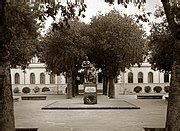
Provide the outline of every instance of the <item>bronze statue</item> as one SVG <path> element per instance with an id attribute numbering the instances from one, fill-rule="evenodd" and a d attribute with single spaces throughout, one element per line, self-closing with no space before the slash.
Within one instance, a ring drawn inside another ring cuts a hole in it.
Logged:
<path id="1" fill-rule="evenodd" d="M 90 60 L 89 62 L 87 55 L 85 58 L 85 61 L 83 61 L 82 66 L 84 69 L 84 74 L 85 82 L 90 82 L 94 83 L 95 81 L 95 71 L 96 71 L 94 66 L 92 66 L 94 65 L 90 63 Z"/>

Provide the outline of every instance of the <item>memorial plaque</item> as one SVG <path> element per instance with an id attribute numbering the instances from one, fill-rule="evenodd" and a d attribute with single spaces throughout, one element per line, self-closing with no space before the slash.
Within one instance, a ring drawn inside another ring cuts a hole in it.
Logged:
<path id="1" fill-rule="evenodd" d="M 95 84 L 89 83 L 85 83 L 84 86 L 84 104 L 97 104 L 97 85 Z"/>
<path id="2" fill-rule="evenodd" d="M 86 87 L 85 90 L 85 92 L 91 92 L 95 93 L 96 91 L 96 87 Z"/>

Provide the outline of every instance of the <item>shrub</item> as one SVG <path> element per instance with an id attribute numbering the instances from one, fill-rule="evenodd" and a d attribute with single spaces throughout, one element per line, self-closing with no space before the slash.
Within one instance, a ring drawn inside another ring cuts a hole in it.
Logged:
<path id="1" fill-rule="evenodd" d="M 30 88 L 28 87 L 24 87 L 22 90 L 23 93 L 30 93 Z"/>
<path id="2" fill-rule="evenodd" d="M 145 86 L 144 89 L 145 92 L 148 93 L 152 91 L 150 90 L 152 90 L 150 86 Z"/>
<path id="3" fill-rule="evenodd" d="M 13 92 L 16 93 L 20 93 L 20 91 L 18 87 L 17 87 L 15 88 L 14 88 Z"/>
<path id="4" fill-rule="evenodd" d="M 168 93 L 169 93 L 170 89 L 170 86 L 165 86 L 164 89 L 165 92 Z"/>
<path id="5" fill-rule="evenodd" d="M 139 93 L 141 90 L 142 92 L 142 87 L 138 86 L 137 85 L 134 89 L 134 92 Z"/>
<path id="6" fill-rule="evenodd" d="M 47 87 L 43 87 L 42 90 L 42 92 L 46 92 L 51 90 Z"/>
<path id="7" fill-rule="evenodd" d="M 158 86 L 155 86 L 157 87 L 153 87 L 155 88 L 153 89 L 156 93 L 160 93 L 162 91 L 162 87 Z"/>
<path id="8" fill-rule="evenodd" d="M 37 86 L 33 89 L 35 93 L 39 92 L 40 90 L 41 89 Z"/>

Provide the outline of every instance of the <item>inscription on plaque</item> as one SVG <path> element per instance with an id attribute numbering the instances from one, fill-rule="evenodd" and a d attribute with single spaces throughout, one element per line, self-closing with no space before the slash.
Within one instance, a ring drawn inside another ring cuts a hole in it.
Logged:
<path id="1" fill-rule="evenodd" d="M 85 92 L 89 93 L 90 92 L 95 93 L 96 91 L 96 87 L 85 87 Z"/>

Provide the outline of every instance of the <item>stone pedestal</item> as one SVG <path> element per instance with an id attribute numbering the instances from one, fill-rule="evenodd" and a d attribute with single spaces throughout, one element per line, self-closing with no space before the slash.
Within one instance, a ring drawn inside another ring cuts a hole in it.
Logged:
<path id="1" fill-rule="evenodd" d="M 84 86 L 84 104 L 97 104 L 97 84 L 91 83 L 85 83 Z"/>

